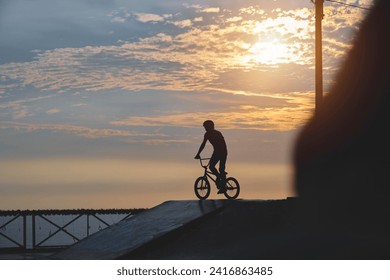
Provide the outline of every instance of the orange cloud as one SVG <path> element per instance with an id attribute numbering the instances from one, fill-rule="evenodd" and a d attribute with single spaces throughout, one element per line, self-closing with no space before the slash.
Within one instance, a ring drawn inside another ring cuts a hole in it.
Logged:
<path id="1" fill-rule="evenodd" d="M 155 117 L 131 116 L 123 120 L 110 122 L 115 126 L 129 126 L 174 127 L 198 127 L 206 119 L 213 119 L 222 129 L 239 129 L 264 130 L 291 131 L 304 124 L 311 115 L 312 105 L 308 102 L 295 107 L 267 108 L 261 108 L 256 106 L 244 105 L 238 108 L 234 107 L 229 108 L 221 112 L 205 112 L 187 113 L 164 115 L 163 114 Z"/>

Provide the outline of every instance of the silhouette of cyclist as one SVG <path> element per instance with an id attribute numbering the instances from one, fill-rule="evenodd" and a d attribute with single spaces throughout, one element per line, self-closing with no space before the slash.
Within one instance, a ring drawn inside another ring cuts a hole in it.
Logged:
<path id="1" fill-rule="evenodd" d="M 211 120 L 206 120 L 203 124 L 206 131 L 204 135 L 204 139 L 200 146 L 199 150 L 194 159 L 200 159 L 200 154 L 205 147 L 207 140 L 212 144 L 214 150 L 209 163 L 209 169 L 216 177 L 217 186 L 219 189 L 218 193 L 222 193 L 227 190 L 223 187 L 226 179 L 226 172 L 225 172 L 227 156 L 227 148 L 225 140 L 221 132 L 214 129 L 214 122 Z M 219 173 L 215 166 L 219 161 Z"/>

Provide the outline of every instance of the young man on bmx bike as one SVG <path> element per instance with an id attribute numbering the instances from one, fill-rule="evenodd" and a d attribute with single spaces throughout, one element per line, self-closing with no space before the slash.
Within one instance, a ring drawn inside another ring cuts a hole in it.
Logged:
<path id="1" fill-rule="evenodd" d="M 219 190 L 218 194 L 226 192 L 225 184 L 226 180 L 226 175 L 225 168 L 226 170 L 227 152 L 227 146 L 224 138 L 221 132 L 217 130 L 215 130 L 214 126 L 214 122 L 211 120 L 206 120 L 203 124 L 206 131 L 203 141 L 201 144 L 197 154 L 196 153 L 195 159 L 200 159 L 200 154 L 205 147 L 207 140 L 212 144 L 214 150 L 212 155 L 210 159 L 209 166 L 210 171 L 216 176 L 216 180 L 217 186 Z M 216 168 L 216 165 L 219 161 L 219 172 Z"/>

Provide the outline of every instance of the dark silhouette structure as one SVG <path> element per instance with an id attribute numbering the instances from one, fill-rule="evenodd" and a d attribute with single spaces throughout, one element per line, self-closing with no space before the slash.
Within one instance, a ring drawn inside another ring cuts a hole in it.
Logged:
<path id="1" fill-rule="evenodd" d="M 206 131 L 203 141 L 201 144 L 197 154 L 196 153 L 195 159 L 200 159 L 200 154 L 203 150 L 208 140 L 212 145 L 214 150 L 209 163 L 209 168 L 216 177 L 217 178 L 217 182 L 226 180 L 226 171 L 225 173 L 226 166 L 227 154 L 228 154 L 225 140 L 221 132 L 215 129 L 214 122 L 210 120 L 206 120 L 203 124 Z M 215 166 L 219 161 L 219 173 Z M 224 188 L 221 187 L 219 193 L 224 191 Z"/>
<path id="2" fill-rule="evenodd" d="M 343 64 L 328 95 L 324 98 L 320 108 L 305 126 L 296 141 L 293 159 L 295 172 L 294 187 L 300 199 L 303 226 L 319 240 L 327 240 L 326 246 L 332 243 L 332 238 L 338 240 L 338 245 L 329 246 L 332 254 L 313 253 L 306 256 L 338 258 L 390 258 L 390 252 L 390 135 L 388 131 L 390 114 L 390 0 L 378 0 L 361 25 L 353 46 Z"/>

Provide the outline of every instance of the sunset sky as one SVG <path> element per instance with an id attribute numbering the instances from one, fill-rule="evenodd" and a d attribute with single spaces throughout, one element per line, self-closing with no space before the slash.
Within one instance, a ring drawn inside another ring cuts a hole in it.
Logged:
<path id="1" fill-rule="evenodd" d="M 0 209 L 134 208 L 155 206 L 167 200 L 194 199 L 193 182 L 203 171 L 194 157 L 203 138 L 203 120 L 212 119 L 225 137 L 229 151 L 227 171 L 241 182 L 241 199 L 276 199 L 294 195 L 291 182 L 291 150 L 296 134 L 314 110 L 314 4 L 309 0 L 248 0 L 236 1 L 208 0 L 184 1 L 172 0 L 156 1 L 102 0 L 0 0 Z M 367 11 L 330 2 L 325 2 L 323 29 L 324 90 L 328 89 L 337 70 L 351 43 L 360 23 Z M 372 0 L 341 0 L 339 2 L 370 7 Z M 213 188 L 210 199 L 223 198 Z M 212 148 L 208 145 L 202 156 L 209 156 Z"/>

